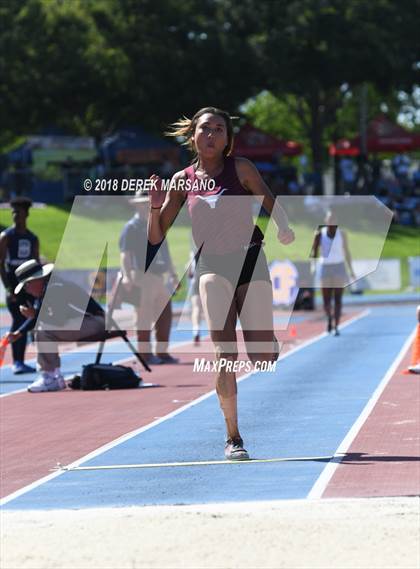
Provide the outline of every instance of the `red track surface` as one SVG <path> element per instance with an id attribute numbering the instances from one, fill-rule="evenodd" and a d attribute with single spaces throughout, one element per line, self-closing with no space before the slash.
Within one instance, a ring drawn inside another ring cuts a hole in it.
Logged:
<path id="1" fill-rule="evenodd" d="M 193 358 L 205 355 L 192 349 L 185 355 L 185 345 L 180 353 L 181 363 L 175 366 L 155 366 L 152 374 L 144 374 L 145 380 L 160 384 L 160 388 L 132 390 L 89 392 L 80 392 L 68 390 L 63 392 L 38 394 L 20 393 L 0 399 L 1 409 L 1 451 L 2 475 L 0 491 L 3 497 L 48 474 L 57 462 L 68 464 L 116 438 L 150 423 L 157 418 L 166 415 L 214 388 L 214 373 L 194 373 L 192 369 Z M 312 314 L 307 321 L 296 324 L 297 341 L 284 343 L 282 354 L 302 342 L 323 332 L 325 328 L 324 319 L 318 314 Z M 289 332 L 278 331 L 277 336 L 280 341 L 288 340 Z M 344 316 L 343 321 L 354 316 L 354 312 Z M 281 361 L 276 369 L 281 372 Z"/>
<path id="2" fill-rule="evenodd" d="M 376 404 L 374 408 L 348 450 L 349 456 L 338 467 L 324 493 L 322 498 L 401 496 L 420 495 L 420 375 L 405 375 L 401 372 L 409 365 L 411 347 Z"/>

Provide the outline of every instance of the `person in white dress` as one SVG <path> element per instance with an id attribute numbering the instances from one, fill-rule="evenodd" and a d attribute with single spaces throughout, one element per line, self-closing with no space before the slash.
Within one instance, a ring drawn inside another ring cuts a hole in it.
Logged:
<path id="1" fill-rule="evenodd" d="M 327 319 L 327 331 L 330 333 L 334 331 L 335 336 L 339 336 L 339 326 L 342 310 L 342 298 L 344 287 L 350 284 L 346 265 L 353 280 L 355 276 L 352 266 L 352 261 L 348 245 L 348 241 L 346 233 L 338 227 L 336 217 L 333 211 L 329 210 L 325 219 L 325 225 L 320 228 L 316 231 L 311 256 L 318 259 L 320 264 L 320 277 L 324 308 Z M 334 300 L 334 309 L 332 306 Z"/>

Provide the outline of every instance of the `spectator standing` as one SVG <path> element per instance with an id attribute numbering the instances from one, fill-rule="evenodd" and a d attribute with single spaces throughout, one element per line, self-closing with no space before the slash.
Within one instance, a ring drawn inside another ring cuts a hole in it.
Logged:
<path id="1" fill-rule="evenodd" d="M 139 295 L 136 307 L 138 350 L 149 365 L 168 364 L 178 363 L 178 359 L 171 356 L 168 352 L 169 339 L 172 320 L 172 305 L 170 299 L 155 322 L 156 306 L 161 306 L 168 296 L 165 286 L 165 276 L 169 276 L 171 286 L 178 281 L 172 262 L 166 242 L 158 249 L 152 263 L 147 262 L 151 249 L 148 244 L 147 231 L 149 197 L 140 193 L 130 200 L 136 211 L 134 215 L 124 227 L 120 237 L 121 267 L 123 276 L 122 285 L 127 292 L 138 291 Z M 151 330 L 155 329 L 156 341 L 156 354 L 152 353 L 151 338 Z"/>
<path id="2" fill-rule="evenodd" d="M 26 319 L 21 313 L 19 307 L 26 304 L 30 299 L 25 291 L 15 294 L 15 288 L 18 282 L 14 271 L 27 260 L 34 259 L 39 262 L 39 241 L 37 236 L 28 229 L 27 220 L 32 202 L 28 197 L 16 197 L 9 202 L 12 212 L 13 225 L 9 227 L 0 234 L 0 273 L 2 282 L 6 290 L 6 304 L 12 318 L 11 331 L 17 330 Z M 16 375 L 36 372 L 34 368 L 25 364 L 24 360 L 27 341 L 27 332 L 20 334 L 19 340 L 12 344 L 13 371 Z"/>

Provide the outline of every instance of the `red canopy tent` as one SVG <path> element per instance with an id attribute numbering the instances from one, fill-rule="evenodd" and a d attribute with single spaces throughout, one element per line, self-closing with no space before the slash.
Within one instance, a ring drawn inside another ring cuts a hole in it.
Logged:
<path id="1" fill-rule="evenodd" d="M 245 124 L 235 136 L 234 143 L 234 147 L 233 151 L 236 156 L 241 156 L 255 160 L 270 160 L 278 155 L 289 156 L 299 155 L 302 151 L 302 146 L 296 142 L 279 139 L 249 124 Z"/>
<path id="2" fill-rule="evenodd" d="M 367 131 L 367 153 L 394 152 L 407 152 L 420 149 L 420 134 L 412 133 L 388 119 L 385 115 L 380 115 L 368 123 Z M 361 138 L 362 137 L 358 136 L 350 140 L 346 139 L 341 139 L 336 143 L 330 145 L 329 149 L 330 155 L 345 156 L 356 156 L 360 154 Z"/>

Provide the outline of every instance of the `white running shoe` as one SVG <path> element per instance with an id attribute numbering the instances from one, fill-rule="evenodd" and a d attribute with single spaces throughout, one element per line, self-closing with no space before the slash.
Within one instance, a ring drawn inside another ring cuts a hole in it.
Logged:
<path id="1" fill-rule="evenodd" d="M 49 372 L 43 371 L 40 377 L 36 380 L 28 387 L 28 391 L 34 393 L 40 392 L 55 391 L 59 391 L 65 389 L 66 385 L 63 376 L 55 376 L 53 372 Z"/>
<path id="2" fill-rule="evenodd" d="M 66 383 L 63 375 L 60 368 L 56 368 L 54 371 L 54 378 L 57 379 L 58 382 L 60 386 L 60 389 L 65 389 L 66 387 Z"/>

